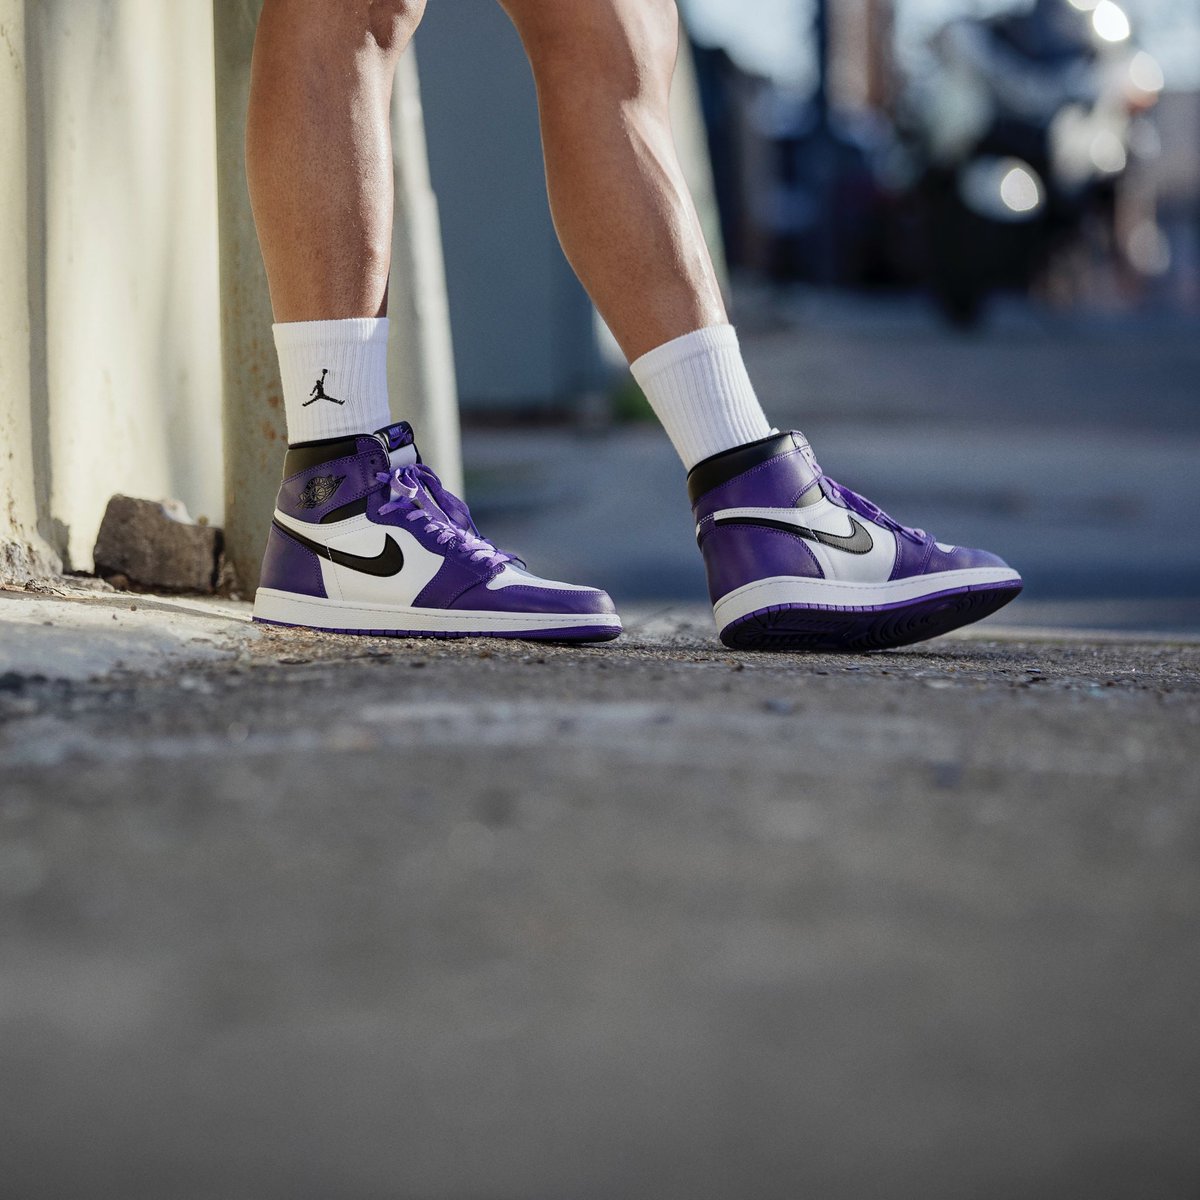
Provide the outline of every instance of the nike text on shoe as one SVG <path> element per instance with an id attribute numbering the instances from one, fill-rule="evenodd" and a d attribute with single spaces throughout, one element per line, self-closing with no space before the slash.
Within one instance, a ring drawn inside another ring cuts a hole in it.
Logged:
<path id="1" fill-rule="evenodd" d="M 873 650 L 905 645 L 941 634 L 989 615 L 1021 592 L 1021 577 L 994 554 L 939 543 L 923 531 L 902 526 L 869 501 L 824 475 L 801 433 L 777 434 L 708 458 L 689 471 L 688 486 L 721 642 L 733 648 L 775 650 Z"/>
<path id="2" fill-rule="evenodd" d="M 408 423 L 398 423 L 376 433 L 301 445 L 289 448 L 255 602 L 255 621 L 357 634 L 446 637 L 486 636 L 561 641 L 602 641 L 618 637 L 622 624 L 604 591 L 536 578 L 515 558 L 481 537 L 464 502 L 446 491 L 434 473 L 420 461 Z"/>

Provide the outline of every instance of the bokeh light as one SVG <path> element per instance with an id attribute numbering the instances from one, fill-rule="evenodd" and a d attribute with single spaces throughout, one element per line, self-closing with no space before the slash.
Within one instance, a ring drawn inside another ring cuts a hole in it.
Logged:
<path id="1" fill-rule="evenodd" d="M 1114 43 L 1125 41 L 1130 37 L 1131 31 L 1130 22 L 1124 11 L 1112 0 L 1100 0 L 1092 13 L 1092 24 L 1095 32 L 1102 40 Z"/>
<path id="2" fill-rule="evenodd" d="M 1000 186 L 1001 197 L 1006 205 L 1016 213 L 1026 213 L 1036 208 L 1040 202 L 1040 190 L 1037 182 L 1029 170 L 1022 166 L 1015 165 L 1010 167 L 1003 177 Z"/>
<path id="3" fill-rule="evenodd" d="M 1155 94 L 1162 91 L 1165 82 L 1162 68 L 1154 57 L 1143 50 L 1139 50 L 1132 58 L 1129 69 L 1130 78 L 1135 87 L 1146 93 Z"/>
<path id="4" fill-rule="evenodd" d="M 1117 174 L 1125 168 L 1127 161 L 1127 153 L 1120 137 L 1112 129 L 1103 129 L 1096 133 L 1091 142 L 1089 150 L 1091 161 L 1098 170 L 1108 174 Z"/>

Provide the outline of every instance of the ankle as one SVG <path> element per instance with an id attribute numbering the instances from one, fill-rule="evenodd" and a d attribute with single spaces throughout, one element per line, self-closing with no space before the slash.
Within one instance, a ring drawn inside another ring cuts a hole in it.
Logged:
<path id="1" fill-rule="evenodd" d="M 343 438 L 386 425 L 389 419 L 387 388 L 387 345 L 388 323 L 386 318 L 353 318 L 340 320 L 279 323 L 274 328 L 282 381 L 289 445 L 297 445 Z"/>
<path id="2" fill-rule="evenodd" d="M 630 368 L 672 442 L 687 471 L 708 457 L 767 436 L 772 432 L 747 373 L 734 327 L 727 324 L 704 327 L 660 346 L 637 359 Z"/>

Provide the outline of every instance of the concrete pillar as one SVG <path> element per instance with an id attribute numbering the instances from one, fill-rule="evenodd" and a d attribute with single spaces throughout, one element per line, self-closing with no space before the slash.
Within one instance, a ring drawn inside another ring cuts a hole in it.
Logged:
<path id="1" fill-rule="evenodd" d="M 257 586 L 259 569 L 279 480 L 286 439 L 282 392 L 274 349 L 269 292 L 250 207 L 244 167 L 244 137 L 253 41 L 262 0 L 214 0 L 218 199 L 219 208 L 226 548 L 244 594 L 250 597 Z"/>
<path id="2" fill-rule="evenodd" d="M 439 474 L 450 490 L 462 494 L 462 474 L 457 394 L 439 215 L 430 179 L 416 55 L 411 47 L 399 63 L 392 114 L 396 188 L 391 286 L 389 296 L 390 333 L 388 370 L 393 413 L 414 423 L 422 456 Z"/>
<path id="3" fill-rule="evenodd" d="M 0 144 L 6 148 L 0 158 L 0 262 L 5 263 L 5 285 L 0 291 L 0 583 L 20 583 L 56 571 L 59 565 L 37 532 L 38 516 L 35 489 L 35 462 L 31 413 L 31 349 L 29 267 L 25 44 L 24 0 L 0 0 Z"/>
<path id="4" fill-rule="evenodd" d="M 73 568 L 88 569 L 105 504 L 113 493 L 183 500 L 192 514 L 222 520 L 217 243 L 211 0 L 174 0 L 170 7 L 153 0 L 41 0 L 26 4 L 26 93 L 32 417 L 39 529 Z"/>

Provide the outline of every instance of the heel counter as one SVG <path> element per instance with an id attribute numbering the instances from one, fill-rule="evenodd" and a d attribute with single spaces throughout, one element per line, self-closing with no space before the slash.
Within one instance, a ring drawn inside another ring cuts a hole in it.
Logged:
<path id="1" fill-rule="evenodd" d="M 739 524 L 717 524 L 707 517 L 700 525 L 699 543 L 706 569 L 710 599 L 714 604 L 722 597 L 738 588 L 761 579 L 785 576 L 823 579 L 823 571 L 811 550 L 800 537 L 782 530 Z"/>
<path id="2" fill-rule="evenodd" d="M 319 559 L 316 553 L 299 544 L 273 522 L 269 532 L 260 575 L 260 587 L 320 598 L 328 598 Z"/>

